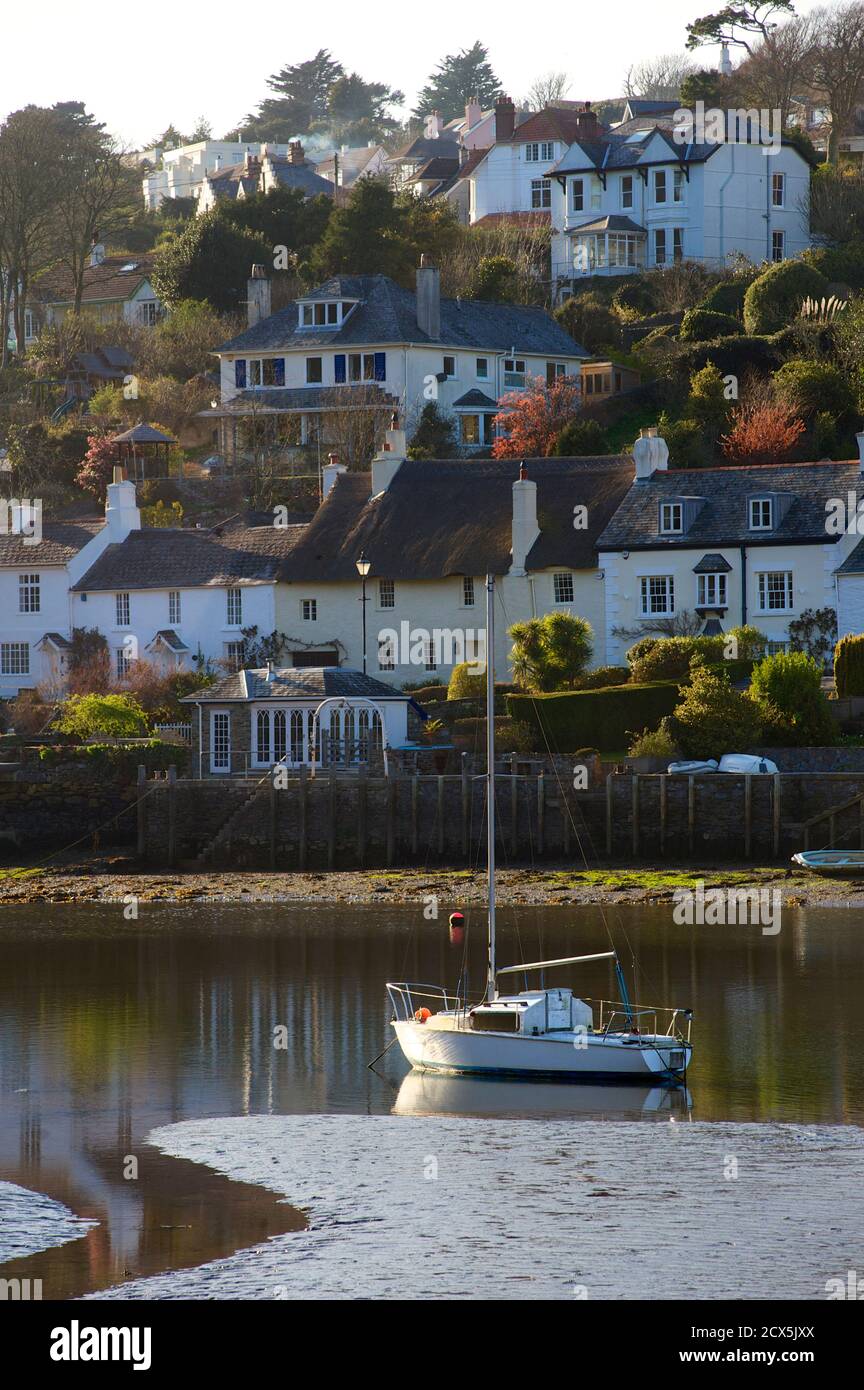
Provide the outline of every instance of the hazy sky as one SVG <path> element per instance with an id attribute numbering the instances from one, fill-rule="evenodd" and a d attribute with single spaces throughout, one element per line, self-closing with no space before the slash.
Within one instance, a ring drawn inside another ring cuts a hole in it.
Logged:
<path id="1" fill-rule="evenodd" d="M 323 47 L 368 80 L 382 80 L 406 93 L 409 105 L 439 59 L 480 39 L 489 47 L 492 64 L 509 93 L 518 100 L 541 73 L 566 69 L 572 80 L 568 98 L 595 99 L 619 95 L 629 65 L 659 53 L 683 50 L 686 22 L 720 7 L 719 0 L 619 0 L 600 6 L 593 0 L 571 0 L 534 10 L 522 0 L 462 0 L 452 5 L 385 0 L 369 5 L 340 0 L 325 5 L 245 6 L 218 0 L 201 5 L 184 0 L 151 0 L 144 6 L 113 6 L 73 6 L 66 0 L 10 1 L 4 12 L 0 116 L 29 103 L 47 106 L 59 100 L 80 99 L 128 146 L 142 146 L 170 123 L 187 130 L 204 114 L 218 137 L 235 127 L 266 93 L 266 77 L 286 64 L 305 60 Z M 705 50 L 706 65 L 716 61 L 717 49 Z M 811 0 L 801 0 L 799 12 L 812 8 Z"/>

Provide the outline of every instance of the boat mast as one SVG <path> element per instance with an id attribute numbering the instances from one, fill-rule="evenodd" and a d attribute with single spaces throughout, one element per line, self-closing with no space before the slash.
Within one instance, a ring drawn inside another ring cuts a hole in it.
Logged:
<path id="1" fill-rule="evenodd" d="M 495 580 L 493 575 L 487 573 L 486 580 L 486 704 L 487 726 L 487 847 L 488 909 L 488 965 L 487 996 L 491 1001 L 497 997 L 496 980 L 495 925 L 495 830 L 496 826 L 495 791 L 494 662 L 494 618 Z"/>

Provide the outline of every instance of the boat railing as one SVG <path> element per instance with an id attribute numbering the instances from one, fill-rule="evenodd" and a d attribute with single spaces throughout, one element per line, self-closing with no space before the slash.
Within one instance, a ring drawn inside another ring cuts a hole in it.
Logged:
<path id="1" fill-rule="evenodd" d="M 623 1002 L 586 998 L 585 1002 L 593 1006 L 599 1006 L 598 1032 L 603 1033 L 636 1031 L 651 1036 L 666 1036 L 689 1042 L 691 1033 L 692 1011 L 688 1009 L 634 1005 L 628 1008 Z M 679 1018 L 686 1027 L 685 1032 L 679 1024 Z"/>
<path id="2" fill-rule="evenodd" d="M 451 994 L 441 985 L 398 983 L 387 983 L 386 988 L 393 1008 L 395 1021 L 412 1021 L 420 1008 L 427 1007 L 431 1012 L 446 1011 L 458 1011 L 464 1008 L 463 1000 L 459 995 Z"/>

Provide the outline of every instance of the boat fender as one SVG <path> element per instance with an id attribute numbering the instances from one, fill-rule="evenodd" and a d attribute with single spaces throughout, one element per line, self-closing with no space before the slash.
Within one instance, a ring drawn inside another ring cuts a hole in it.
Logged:
<path id="1" fill-rule="evenodd" d="M 421 1007 L 416 1010 L 414 1017 L 418 1023 L 425 1023 L 431 1016 L 431 1011 L 425 1007 Z"/>

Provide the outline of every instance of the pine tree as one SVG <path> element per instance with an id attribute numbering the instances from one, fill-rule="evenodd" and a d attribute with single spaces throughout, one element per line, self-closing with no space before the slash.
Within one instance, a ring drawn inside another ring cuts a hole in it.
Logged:
<path id="1" fill-rule="evenodd" d="M 488 60 L 488 50 L 478 40 L 471 47 L 456 54 L 446 56 L 431 75 L 427 84 L 420 92 L 414 114 L 420 118 L 434 110 L 439 111 L 446 122 L 463 114 L 466 102 L 473 97 L 483 106 L 491 105 L 502 90 L 501 84 Z"/>
<path id="2" fill-rule="evenodd" d="M 334 83 L 344 76 L 344 67 L 325 49 L 321 49 L 312 59 L 284 67 L 268 79 L 267 85 L 277 96 L 264 99 L 256 113 L 246 117 L 242 127 L 244 134 L 252 138 L 285 142 L 293 136 L 307 134 L 315 123 L 326 119 L 328 108 L 328 94 Z"/>

